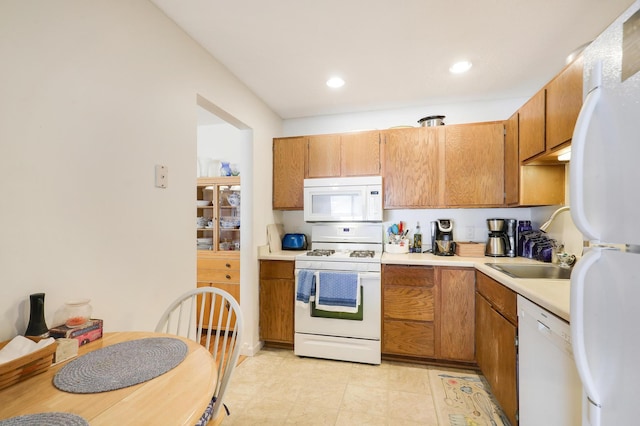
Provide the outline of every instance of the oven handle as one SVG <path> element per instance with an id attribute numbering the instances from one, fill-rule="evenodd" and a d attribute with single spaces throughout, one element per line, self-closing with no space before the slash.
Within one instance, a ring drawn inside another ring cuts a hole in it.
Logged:
<path id="1" fill-rule="evenodd" d="M 381 273 L 372 271 L 360 271 L 338 270 L 320 270 L 309 268 L 297 268 L 293 270 L 297 281 L 299 271 L 303 270 L 307 270 L 317 272 L 323 271 L 330 272 L 354 272 L 359 274 L 359 278 L 377 278 L 381 277 Z"/>

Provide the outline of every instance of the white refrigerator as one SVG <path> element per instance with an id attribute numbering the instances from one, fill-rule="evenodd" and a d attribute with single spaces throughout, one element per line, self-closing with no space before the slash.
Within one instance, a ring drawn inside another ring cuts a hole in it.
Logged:
<path id="1" fill-rule="evenodd" d="M 598 426 L 640 424 L 639 396 L 640 384 L 640 71 L 640 0 L 636 2 L 624 13 L 584 51 L 584 102 L 573 134 L 570 170 L 570 195 L 572 219 L 591 245 L 576 265 L 571 277 L 571 303 L 570 307 L 571 335 L 575 362 L 584 388 L 582 425 Z"/>

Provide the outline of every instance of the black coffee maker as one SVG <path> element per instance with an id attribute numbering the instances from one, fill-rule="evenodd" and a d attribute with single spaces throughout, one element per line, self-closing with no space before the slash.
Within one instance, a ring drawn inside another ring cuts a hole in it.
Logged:
<path id="1" fill-rule="evenodd" d="M 453 240 L 453 221 L 450 219 L 439 219 L 431 223 L 432 251 L 433 254 L 441 256 L 453 256 L 455 253 L 455 243 Z"/>

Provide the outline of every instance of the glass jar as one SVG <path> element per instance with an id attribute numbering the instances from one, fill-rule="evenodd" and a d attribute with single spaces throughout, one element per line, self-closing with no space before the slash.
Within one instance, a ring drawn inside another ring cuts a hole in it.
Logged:
<path id="1" fill-rule="evenodd" d="M 83 326 L 90 320 L 92 312 L 92 307 L 89 303 L 90 299 L 79 299 L 66 302 L 65 305 L 65 318 L 66 316 L 65 326 L 73 328 Z"/>

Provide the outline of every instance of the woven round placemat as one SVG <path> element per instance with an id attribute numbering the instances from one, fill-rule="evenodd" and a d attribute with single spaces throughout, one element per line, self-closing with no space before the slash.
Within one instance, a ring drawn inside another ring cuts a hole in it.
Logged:
<path id="1" fill-rule="evenodd" d="M 0 426 L 22 426 L 24 425 L 33 426 L 88 426 L 89 424 L 84 418 L 74 414 L 59 412 L 49 412 L 45 413 L 41 413 L 18 416 L 3 420 L 0 420 Z"/>
<path id="2" fill-rule="evenodd" d="M 115 390 L 135 385 L 152 379 L 170 370 L 182 362 L 187 355 L 188 349 L 187 344 L 177 338 L 147 338 L 118 343 L 89 353 L 71 362 L 65 366 L 54 376 L 53 383 L 58 389 L 72 393 L 96 393 Z"/>

